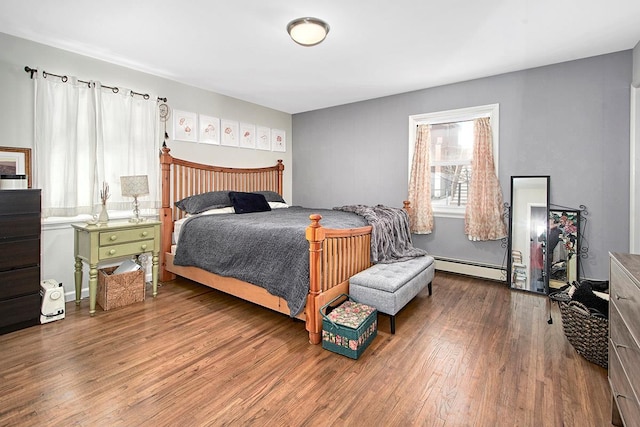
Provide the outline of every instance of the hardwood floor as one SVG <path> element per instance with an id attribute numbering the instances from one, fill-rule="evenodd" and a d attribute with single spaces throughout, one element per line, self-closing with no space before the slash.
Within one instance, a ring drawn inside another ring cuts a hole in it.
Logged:
<path id="1" fill-rule="evenodd" d="M 606 370 L 579 357 L 563 335 L 558 305 L 552 306 L 553 324 L 548 325 L 548 306 L 546 297 L 511 291 L 502 284 L 437 272 L 431 298 L 424 290 L 397 317 L 397 334 L 389 334 L 389 317 L 379 314 L 379 335 L 357 362 L 308 343 L 303 323 L 185 280 L 164 283 L 157 298 L 106 312 L 98 310 L 94 319 L 89 316 L 87 299 L 77 308 L 74 303 L 67 304 L 66 319 L 0 336 L 0 426 L 194 426 L 217 425 L 324 426 L 334 425 L 385 426 L 610 426 L 610 398 Z"/>

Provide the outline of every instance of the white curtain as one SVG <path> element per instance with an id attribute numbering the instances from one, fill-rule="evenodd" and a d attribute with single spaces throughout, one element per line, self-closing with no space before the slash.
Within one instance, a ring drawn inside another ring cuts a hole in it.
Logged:
<path id="1" fill-rule="evenodd" d="M 160 143 L 157 101 L 155 95 L 145 99 L 124 88 L 118 88 L 117 92 L 111 89 L 103 88 L 99 82 L 81 83 L 73 76 L 66 83 L 54 76 L 43 77 L 41 72 L 34 75 L 35 89 L 35 109 L 34 186 L 42 189 L 42 206 L 43 216 L 69 216 L 97 213 L 100 203 L 99 192 L 104 181 L 109 184 L 111 196 L 107 204 L 107 209 L 131 210 L 131 198 L 122 196 L 120 190 L 120 176 L 133 175 L 148 175 L 150 195 L 138 198 L 142 209 L 155 209 L 159 207 L 159 166 L 158 157 Z"/>

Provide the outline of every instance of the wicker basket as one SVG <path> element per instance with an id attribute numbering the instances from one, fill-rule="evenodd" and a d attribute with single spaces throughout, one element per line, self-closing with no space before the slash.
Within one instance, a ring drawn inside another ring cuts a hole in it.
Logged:
<path id="1" fill-rule="evenodd" d="M 608 319 L 600 316 L 592 315 L 587 307 L 581 303 L 576 301 L 571 301 L 567 302 L 558 300 L 563 325 L 564 333 L 568 340 L 579 354 L 589 361 L 605 368 L 608 368 Z"/>

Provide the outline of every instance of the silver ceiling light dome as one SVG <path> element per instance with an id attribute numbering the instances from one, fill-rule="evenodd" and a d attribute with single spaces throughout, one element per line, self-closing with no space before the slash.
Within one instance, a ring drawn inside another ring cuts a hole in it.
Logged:
<path id="1" fill-rule="evenodd" d="M 309 17 L 294 19 L 287 26 L 287 31 L 292 39 L 297 43 L 303 46 L 313 46 L 322 42 L 328 33 L 330 28 L 327 23 L 317 18 Z"/>

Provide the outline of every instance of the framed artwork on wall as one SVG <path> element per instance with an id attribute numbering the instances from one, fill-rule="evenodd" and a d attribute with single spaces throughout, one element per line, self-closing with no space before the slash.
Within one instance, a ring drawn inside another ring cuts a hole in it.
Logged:
<path id="1" fill-rule="evenodd" d="M 240 123 L 240 134 L 239 132 L 240 138 L 240 147 L 247 148 L 256 148 L 256 134 L 255 136 L 256 129 L 255 125 L 246 123 Z"/>
<path id="2" fill-rule="evenodd" d="M 28 188 L 32 188 L 31 165 L 31 148 L 4 147 L 0 147 L 0 175 L 26 175 Z"/>
<path id="3" fill-rule="evenodd" d="M 270 151 L 271 149 L 270 128 L 262 126 L 257 126 L 256 135 L 256 148 L 260 150 L 265 150 Z"/>
<path id="4" fill-rule="evenodd" d="M 174 140 L 180 140 L 190 142 L 197 142 L 197 117 L 196 113 L 180 111 L 181 110 L 174 110 L 173 135 Z"/>
<path id="5" fill-rule="evenodd" d="M 199 114 L 199 142 L 208 144 L 219 145 L 220 143 L 220 119 L 215 117 Z"/>
<path id="6" fill-rule="evenodd" d="M 271 132 L 271 147 L 272 151 L 285 152 L 286 150 L 286 134 L 284 130 L 272 129 Z"/>
<path id="7" fill-rule="evenodd" d="M 222 119 L 221 122 L 221 144 L 225 146 L 239 146 L 239 125 L 237 121 Z"/>

